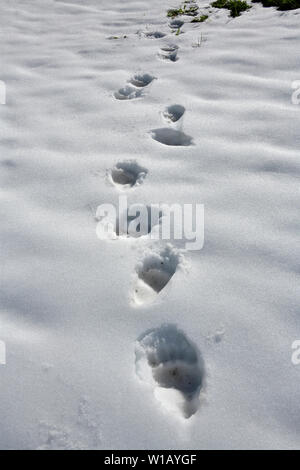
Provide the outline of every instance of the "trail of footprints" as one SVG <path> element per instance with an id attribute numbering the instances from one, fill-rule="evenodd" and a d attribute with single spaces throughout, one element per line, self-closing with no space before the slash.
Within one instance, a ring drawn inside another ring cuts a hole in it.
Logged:
<path id="1" fill-rule="evenodd" d="M 192 344 L 185 334 L 174 325 L 163 325 L 143 333 L 136 342 L 135 355 L 136 375 L 152 389 L 155 397 L 168 411 L 189 419 L 199 409 L 199 396 L 205 382 L 205 371 L 203 359 L 196 346 Z M 159 251 L 152 249 L 136 267 L 136 278 L 132 296 L 134 304 L 138 307 L 150 305 L 169 284 L 181 262 L 182 256 L 172 245 L 168 244 Z M 165 146 L 189 146 L 193 144 L 193 138 L 183 132 L 183 121 L 186 110 L 184 106 L 177 104 L 173 104 L 160 113 L 165 127 L 154 129 L 150 133 L 153 140 Z M 142 184 L 147 176 L 148 170 L 142 167 L 134 160 L 127 160 L 116 164 L 107 174 L 109 181 L 119 190 L 132 190 Z M 133 100 L 143 96 L 155 77 L 147 73 L 137 73 L 131 77 L 125 86 L 113 94 L 117 100 Z M 146 233 L 128 233 L 128 223 L 133 221 L 132 216 L 128 213 L 123 214 L 122 220 L 117 220 L 115 230 L 116 238 L 141 237 L 147 236 L 154 228 L 153 222 L 148 211 L 148 223 Z M 174 62 L 178 61 L 178 53 L 179 47 L 175 44 L 162 45 L 157 55 L 159 59 Z M 162 39 L 167 35 L 157 31 L 139 33 L 141 37 L 152 39 Z M 172 33 L 183 26 L 184 22 L 180 20 L 172 20 L 169 25 Z M 162 214 L 157 213 L 156 224 L 159 224 Z"/>

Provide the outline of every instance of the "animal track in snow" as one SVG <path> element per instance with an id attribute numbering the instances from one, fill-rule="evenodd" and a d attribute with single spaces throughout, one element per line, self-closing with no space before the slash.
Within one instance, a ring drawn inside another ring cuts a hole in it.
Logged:
<path id="1" fill-rule="evenodd" d="M 129 82 L 134 86 L 139 88 L 143 88 L 149 85 L 154 79 L 155 81 L 155 77 L 147 73 L 141 74 L 143 73 L 137 73 L 131 78 Z"/>
<path id="2" fill-rule="evenodd" d="M 179 47 L 176 45 L 174 45 L 170 44 L 172 45 L 167 45 L 161 48 L 158 54 L 158 57 L 163 60 L 168 60 L 172 62 L 176 62 L 178 60 L 177 56 Z"/>
<path id="3" fill-rule="evenodd" d="M 150 32 L 142 32 L 141 35 L 146 38 L 151 39 L 160 39 L 165 37 L 166 35 L 166 34 L 159 31 L 154 31 Z"/>
<path id="4" fill-rule="evenodd" d="M 115 98 L 119 100 L 130 100 L 138 98 L 143 95 L 143 89 L 149 85 L 155 78 L 151 75 L 146 73 L 137 73 L 130 79 L 128 84 L 114 93 Z"/>
<path id="5" fill-rule="evenodd" d="M 135 363 L 137 376 L 153 388 L 156 399 L 169 411 L 187 419 L 197 412 L 200 404 L 199 398 L 200 392 L 204 385 L 205 372 L 204 369 L 204 361 L 194 345 L 188 339 L 185 334 L 174 325 L 165 324 L 158 328 L 150 330 L 145 333 L 137 340 L 135 350 Z"/>
<path id="6" fill-rule="evenodd" d="M 177 30 L 183 26 L 184 25 L 184 21 L 180 20 L 173 20 L 169 23 L 169 27 L 173 30 Z"/>
<path id="7" fill-rule="evenodd" d="M 154 140 L 162 144 L 170 146 L 189 146 L 193 144 L 193 138 L 181 131 L 168 128 L 162 128 L 158 129 L 151 130 L 151 135 Z"/>
<path id="8" fill-rule="evenodd" d="M 142 96 L 142 90 L 140 89 L 135 88 L 135 87 L 130 85 L 126 85 L 126 86 L 120 89 L 119 90 L 119 91 L 114 93 L 115 98 L 119 100 L 129 100 L 138 98 Z"/>
<path id="9" fill-rule="evenodd" d="M 135 286 L 133 298 L 135 303 L 139 305 L 152 302 L 157 296 L 167 285 L 175 273 L 180 262 L 180 257 L 177 251 L 169 244 L 161 253 L 153 252 L 145 258 L 141 264 L 137 268 L 137 274 L 138 278 Z"/>
<path id="10" fill-rule="evenodd" d="M 133 160 L 126 161 L 120 162 L 108 172 L 108 176 L 109 180 L 116 186 L 121 189 L 127 189 L 142 184 L 143 180 L 147 176 L 148 170 L 140 166 Z"/>
<path id="11" fill-rule="evenodd" d="M 183 106 L 175 104 L 175 105 L 168 106 L 162 114 L 162 115 L 164 119 L 167 123 L 172 124 L 178 122 L 183 116 L 185 112 L 185 108 Z"/>

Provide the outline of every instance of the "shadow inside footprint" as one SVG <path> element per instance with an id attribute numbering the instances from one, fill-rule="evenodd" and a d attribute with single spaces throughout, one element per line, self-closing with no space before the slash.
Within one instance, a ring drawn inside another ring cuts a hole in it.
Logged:
<path id="1" fill-rule="evenodd" d="M 180 20 L 174 20 L 169 23 L 169 27 L 176 30 L 180 28 L 184 25 L 184 21 Z"/>
<path id="2" fill-rule="evenodd" d="M 190 342 L 183 332 L 178 329 L 175 325 L 163 325 L 159 328 L 150 330 L 145 333 L 138 339 L 135 350 L 136 358 L 136 372 L 139 378 L 153 387 L 155 396 L 168 410 L 185 418 L 190 418 L 199 409 L 199 395 L 204 383 L 205 372 L 204 369 L 204 362 L 196 347 Z"/>
<path id="3" fill-rule="evenodd" d="M 159 268 L 150 268 L 149 270 L 142 273 L 141 273 L 139 277 L 157 293 L 158 293 L 167 285 L 171 278 L 174 273 L 172 274 Z"/>
<path id="4" fill-rule="evenodd" d="M 166 128 L 156 129 L 151 131 L 152 138 L 156 141 L 162 144 L 170 146 L 189 146 L 193 144 L 193 139 L 189 136 L 184 133 L 184 132 L 172 129 Z"/>
<path id="5" fill-rule="evenodd" d="M 166 34 L 158 31 L 154 31 L 150 32 L 145 32 L 144 31 L 143 36 L 149 39 L 158 39 L 163 38 L 167 35 Z"/>
<path id="6" fill-rule="evenodd" d="M 158 294 L 168 283 L 172 277 L 175 273 L 179 262 L 178 254 L 170 249 L 172 248 L 167 247 L 164 251 L 159 254 L 154 254 L 145 259 L 141 268 L 138 273 L 139 278 L 145 283 L 149 286 Z"/>
<path id="7" fill-rule="evenodd" d="M 148 172 L 145 168 L 143 168 L 137 164 L 135 160 L 130 160 L 126 161 L 117 163 L 115 167 L 110 170 L 109 177 L 112 183 L 119 187 L 124 189 L 131 188 L 142 183 Z"/>
<path id="8" fill-rule="evenodd" d="M 137 269 L 138 278 L 134 292 L 134 300 L 136 304 L 141 305 L 147 303 L 152 302 L 156 297 L 166 286 L 176 272 L 179 262 L 179 255 L 169 244 L 162 252 L 158 253 L 154 252 L 144 259 L 141 265 Z"/>
<path id="9" fill-rule="evenodd" d="M 144 74 L 136 74 L 130 79 L 130 83 L 134 86 L 140 88 L 146 87 L 147 86 L 156 78 L 151 75 L 146 73 Z"/>
<path id="10" fill-rule="evenodd" d="M 142 90 L 138 90 L 134 87 L 130 85 L 129 85 L 119 89 L 119 91 L 114 93 L 115 98 L 119 100 L 129 100 L 138 98 L 142 96 Z"/>
<path id="11" fill-rule="evenodd" d="M 172 62 L 176 62 L 178 60 L 177 56 L 179 47 L 176 45 L 167 45 L 169 46 L 162 47 L 159 52 L 158 55 L 159 58 L 163 60 L 168 60 Z"/>
<path id="12" fill-rule="evenodd" d="M 169 123 L 174 123 L 180 120 L 183 116 L 185 112 L 185 108 L 184 106 L 175 104 L 168 107 L 165 110 L 162 114 L 164 119 Z"/>

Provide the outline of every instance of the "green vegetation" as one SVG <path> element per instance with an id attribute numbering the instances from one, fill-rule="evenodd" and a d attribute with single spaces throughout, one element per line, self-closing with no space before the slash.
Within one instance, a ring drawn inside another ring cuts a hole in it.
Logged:
<path id="1" fill-rule="evenodd" d="M 204 22 L 208 19 L 208 15 L 197 16 L 199 13 L 199 8 L 194 0 L 186 0 L 180 7 L 169 9 L 166 15 L 171 18 L 175 18 L 182 15 L 193 16 L 191 23 L 200 23 Z M 230 16 L 234 18 L 240 16 L 242 12 L 249 10 L 251 7 L 246 0 L 215 0 L 211 5 L 212 7 L 224 9 L 228 9 L 230 12 Z M 264 7 L 275 7 L 279 10 L 283 11 L 292 10 L 300 8 L 300 0 L 252 0 L 253 3 L 262 3 Z M 175 34 L 177 35 L 181 34 L 180 27 Z"/>
<path id="2" fill-rule="evenodd" d="M 178 8 L 176 9 L 169 9 L 167 13 L 167 16 L 173 18 L 177 17 L 177 16 L 185 14 L 184 13 L 184 12 L 182 8 Z"/>
<path id="3" fill-rule="evenodd" d="M 278 10 L 284 11 L 296 9 L 300 8 L 300 0 L 251 0 L 254 2 L 258 3 L 258 2 L 262 3 L 264 7 L 277 7 Z"/>
<path id="4" fill-rule="evenodd" d="M 221 8 L 230 10 L 231 17 L 236 17 L 240 16 L 241 12 L 245 11 L 251 8 L 251 6 L 247 4 L 247 2 L 243 0 L 215 0 L 211 5 L 216 8 Z M 297 1 L 299 0 L 295 0 L 293 1 Z"/>
<path id="5" fill-rule="evenodd" d="M 191 20 L 191 23 L 201 23 L 206 21 L 209 17 L 208 15 L 199 15 L 199 8 L 195 1 L 191 0 L 186 0 L 180 7 L 176 8 L 168 9 L 167 16 L 173 19 L 178 16 L 185 15 L 191 16 L 195 17 Z M 216 0 L 210 5 L 213 7 L 223 9 L 228 9 L 230 12 L 230 16 L 234 18 L 240 16 L 241 13 L 251 8 L 251 5 L 248 4 L 246 0 Z M 300 0 L 253 0 L 253 2 L 262 2 L 264 6 L 277 6 L 279 9 L 284 10 L 298 8 L 300 8 Z M 176 34 L 179 35 L 181 32 L 179 27 Z"/>
<path id="6" fill-rule="evenodd" d="M 168 10 L 167 15 L 169 17 L 174 18 L 181 15 L 194 16 L 196 16 L 198 12 L 199 8 L 197 5 L 191 5 L 190 2 L 185 2 L 182 7 L 177 8 L 173 8 Z"/>
<path id="7" fill-rule="evenodd" d="M 193 23 L 201 23 L 207 20 L 209 16 L 207 15 L 201 15 L 203 16 L 192 18 L 194 19 L 190 22 Z"/>
<path id="8" fill-rule="evenodd" d="M 184 14 L 189 16 L 193 16 L 197 15 L 199 8 L 199 7 L 195 5 L 195 6 L 193 5 L 188 8 L 184 7 Z"/>
<path id="9" fill-rule="evenodd" d="M 118 36 L 111 36 L 106 39 L 113 40 L 118 40 L 122 38 Z M 126 39 L 127 39 L 127 35 L 124 35 L 123 38 Z"/>

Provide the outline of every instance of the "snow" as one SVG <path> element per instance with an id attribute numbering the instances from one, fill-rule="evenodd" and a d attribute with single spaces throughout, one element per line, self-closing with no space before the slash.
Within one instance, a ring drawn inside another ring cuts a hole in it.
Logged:
<path id="1" fill-rule="evenodd" d="M 124 449 L 299 448 L 299 368 L 291 363 L 292 343 L 299 338 L 299 174 L 299 106 L 292 105 L 292 82 L 300 79 L 299 50 L 299 10 L 281 12 L 256 4 L 239 18 L 230 19 L 226 10 L 215 10 L 205 24 L 184 24 L 181 35 L 172 34 L 166 12 L 175 0 L 84 0 L 9 0 L 0 4 L 1 32 L 1 79 L 6 85 L 6 105 L 0 105 L 1 242 L 2 250 L 0 339 L 6 343 L 7 365 L 0 365 L 0 448 L 5 449 Z M 118 204 L 119 194 L 127 194 L 130 204 L 205 203 L 205 244 L 202 250 L 183 252 L 181 246 L 174 247 L 185 260 L 166 275 L 143 271 L 143 266 L 165 253 L 166 246 L 148 238 L 101 240 L 96 236 L 96 208 L 101 204 Z M 155 389 L 136 375 L 135 343 L 149 331 L 160 331 L 161 325 L 175 326 L 202 357 L 206 384 L 200 391 L 200 407 L 186 420 L 176 412 L 184 396 L 174 387 Z M 128 161 L 133 165 L 126 188 L 120 188 L 111 179 L 114 169 L 128 169 Z M 138 304 L 131 301 L 136 283 L 142 283 L 145 291 Z M 140 87 L 131 83 L 137 79 L 156 78 Z M 121 89 L 131 99 L 117 99 Z M 203 12 L 208 3 L 200 1 Z"/>

